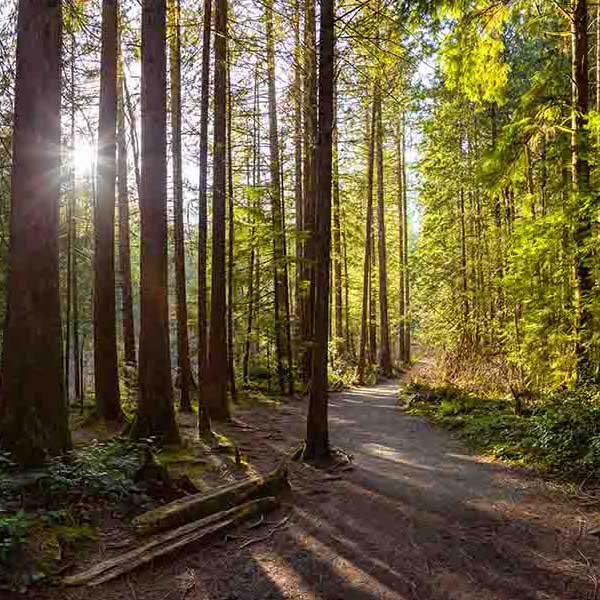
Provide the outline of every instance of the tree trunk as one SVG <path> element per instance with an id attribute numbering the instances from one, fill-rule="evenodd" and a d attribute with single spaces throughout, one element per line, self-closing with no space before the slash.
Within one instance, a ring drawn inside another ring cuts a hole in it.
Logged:
<path id="1" fill-rule="evenodd" d="M 285 395 L 286 389 L 286 381 L 291 377 L 292 367 L 289 358 L 289 350 L 287 342 L 287 328 L 290 324 L 285 321 L 286 310 L 287 284 L 285 266 L 286 257 L 284 252 L 283 235 L 282 195 L 280 173 L 279 139 L 275 73 L 276 69 L 275 60 L 275 43 L 273 29 L 273 11 L 272 0 L 267 0 L 265 7 L 268 93 L 269 128 L 270 168 L 270 192 L 273 248 L 275 341 L 277 357 L 276 356 L 280 392 Z"/>
<path id="2" fill-rule="evenodd" d="M 332 142 L 334 91 L 334 69 L 335 31 L 334 0 L 322 0 L 320 22 L 319 71 L 318 141 L 317 150 L 317 197 L 315 253 L 316 262 L 315 271 L 315 289 L 316 297 L 314 319 L 315 342 L 313 353 L 308 414 L 305 457 L 309 459 L 319 459 L 329 454 L 328 412 L 328 326 L 329 314 L 328 309 L 330 266 L 331 233 L 332 173 Z"/>
<path id="3" fill-rule="evenodd" d="M 214 138 L 212 248 L 211 301 L 208 358 L 208 364 L 203 383 L 203 393 L 211 418 L 219 420 L 227 420 L 232 416 L 227 394 L 227 354 L 226 331 L 226 288 L 224 284 L 226 280 L 225 258 L 226 202 L 226 106 L 227 86 L 226 82 L 227 38 L 227 0 L 216 0 L 215 29 L 215 57 L 214 112 Z"/>
<path id="4" fill-rule="evenodd" d="M 118 13 L 117 0 L 102 0 L 102 43 L 100 77 L 100 101 L 98 133 L 97 184 L 97 197 L 94 214 L 94 329 L 94 373 L 96 410 L 101 418 L 112 421 L 118 421 L 124 419 L 120 404 L 119 381 L 117 350 L 116 319 L 114 236 L 116 168 L 117 77 L 118 37 Z"/>
<path id="5" fill-rule="evenodd" d="M 371 264 L 372 237 L 373 189 L 374 151 L 374 138 L 376 118 L 376 105 L 374 101 L 372 105 L 370 124 L 367 132 L 368 144 L 367 167 L 367 204 L 366 211 L 365 244 L 363 274 L 363 288 L 361 324 L 359 354 L 357 374 L 357 379 L 360 384 L 364 383 L 364 378 L 367 356 L 367 346 L 369 330 L 369 319 Z"/>
<path id="6" fill-rule="evenodd" d="M 340 193 L 339 170 L 338 137 L 339 133 L 337 111 L 337 77 L 334 81 L 334 112 L 333 145 L 333 240 L 334 280 L 335 318 L 335 336 L 337 344 L 337 352 L 341 357 L 345 352 L 344 328 L 343 319 L 342 286 L 342 260 L 341 237 Z"/>
<path id="7" fill-rule="evenodd" d="M 404 363 L 409 364 L 411 360 L 411 334 L 409 314 L 410 304 L 410 275 L 408 253 L 408 237 L 409 233 L 408 226 L 408 211 L 407 192 L 408 190 L 406 168 L 406 150 L 405 146 L 406 140 L 405 115 L 403 112 L 402 119 L 402 176 L 403 230 L 404 234 L 403 241 L 403 259 L 404 289 L 405 299 L 404 303 L 405 311 L 404 345 L 405 349 Z"/>
<path id="8" fill-rule="evenodd" d="M 594 279 L 591 263 L 593 251 L 590 244 L 595 216 L 596 203 L 590 200 L 590 173 L 588 160 L 589 146 L 589 135 L 584 122 L 589 109 L 588 52 L 587 26 L 588 16 L 587 0 L 572 0 L 571 40 L 572 44 L 572 101 L 571 146 L 574 225 L 576 290 L 575 291 L 576 317 L 576 345 L 577 377 L 579 381 L 591 375 L 592 362 L 591 358 L 592 318 L 591 304 Z"/>
<path id="9" fill-rule="evenodd" d="M 134 171 L 136 183 L 136 187 L 138 195 L 138 200 L 141 195 L 140 167 L 139 146 L 139 142 L 136 124 L 136 117 L 131 100 L 127 83 L 127 79 L 123 69 L 123 84 L 125 105 L 129 121 L 130 133 L 130 139 L 132 147 L 134 162 Z"/>
<path id="10" fill-rule="evenodd" d="M 384 376 L 389 378 L 392 374 L 392 368 L 389 335 L 387 276 L 387 260 L 385 222 L 384 175 L 383 152 L 383 135 L 381 91 L 378 85 L 377 90 L 377 121 L 376 126 L 377 150 L 376 154 L 377 172 L 377 202 L 378 224 L 378 249 L 379 271 L 379 297 L 380 319 L 380 333 L 379 366 Z"/>
<path id="11" fill-rule="evenodd" d="M 295 268 L 295 302 L 297 319 L 301 314 L 303 303 L 302 279 L 303 271 L 303 250 L 304 246 L 303 237 L 303 146 L 302 109 L 303 105 L 302 84 L 302 75 L 303 69 L 300 38 L 300 0 L 296 0 L 294 7 L 294 81 L 293 85 L 294 117 L 294 187 L 296 239 L 295 248 L 296 259 Z M 297 337 L 301 339 L 302 329 L 301 320 L 297 320 Z"/>
<path id="12" fill-rule="evenodd" d="M 176 299 L 178 375 L 180 392 L 180 411 L 185 412 L 192 412 L 190 392 L 192 377 L 189 350 L 188 323 L 185 262 L 185 244 L 183 205 L 182 150 L 181 113 L 182 109 L 181 94 L 181 47 L 180 0 L 171 0 L 169 5 L 171 30 L 169 38 L 170 60 L 171 124 L 171 146 L 173 175 L 174 245 Z"/>
<path id="13" fill-rule="evenodd" d="M 314 264 L 315 257 L 314 242 L 316 220 L 315 214 L 316 174 L 315 147 L 317 131 L 317 90 L 316 77 L 317 73 L 316 60 L 315 0 L 305 0 L 304 23 L 304 82 L 303 105 L 304 136 L 303 199 L 303 214 L 302 237 L 304 238 L 302 264 L 302 300 L 300 310 L 302 354 L 299 363 L 302 379 L 307 382 L 311 374 L 311 364 L 313 325 L 313 316 L 315 300 L 314 277 L 315 273 Z"/>
<path id="14" fill-rule="evenodd" d="M 133 290 L 131 268 L 130 233 L 129 199 L 127 170 L 128 166 L 127 145 L 126 139 L 124 105 L 124 80 L 122 64 L 119 71 L 118 94 L 117 147 L 118 151 L 117 171 L 118 181 L 118 208 L 119 264 L 122 301 L 122 314 L 124 349 L 124 359 L 127 364 L 135 367 L 136 363 L 135 332 L 133 309 Z"/>
<path id="15" fill-rule="evenodd" d="M 179 436 L 174 412 L 169 343 L 167 249 L 167 218 L 166 111 L 166 0 L 142 0 L 142 82 L 141 92 L 142 104 L 141 190 L 140 205 L 141 227 L 141 281 L 140 298 L 141 320 L 139 344 L 139 388 L 138 411 L 132 429 L 132 436 L 139 439 L 153 436 L 164 442 L 179 442 Z"/>
<path id="16" fill-rule="evenodd" d="M 198 424 L 200 437 L 206 438 L 211 436 L 211 428 L 210 417 L 203 392 L 207 361 L 207 277 L 206 273 L 207 259 L 207 184 L 208 162 L 208 124 L 209 102 L 210 72 L 210 57 L 212 10 L 212 0 L 204 0 L 203 15 L 201 85 L 199 157 L 199 231 L 198 254 L 198 351 Z"/>
<path id="17" fill-rule="evenodd" d="M 61 3 L 54 0 L 19 0 L 18 12 L 15 102 L 11 192 L 10 240 L 2 366 L 2 393 L 0 399 L 0 437 L 3 449 L 9 451 L 18 463 L 26 465 L 42 462 L 47 453 L 55 454 L 69 448 L 71 443 L 65 399 L 60 306 L 58 237 L 59 185 L 60 110 L 61 90 Z"/>
<path id="18" fill-rule="evenodd" d="M 232 140 L 233 130 L 232 126 L 233 102 L 230 77 L 231 65 L 228 63 L 227 74 L 227 162 L 228 184 L 228 253 L 227 276 L 227 345 L 229 385 L 232 401 L 237 399 L 234 346 L 235 337 L 234 324 L 234 244 L 235 236 L 233 172 L 232 147 Z"/>
<path id="19" fill-rule="evenodd" d="M 404 175 L 403 134 L 402 121 L 401 119 L 398 127 L 397 144 L 397 178 L 398 194 L 397 198 L 398 208 L 398 229 L 399 251 L 399 307 L 398 340 L 399 358 L 400 362 L 405 362 L 406 356 L 405 338 L 406 318 L 405 295 L 405 271 L 404 238 L 405 234 L 404 223 Z"/>

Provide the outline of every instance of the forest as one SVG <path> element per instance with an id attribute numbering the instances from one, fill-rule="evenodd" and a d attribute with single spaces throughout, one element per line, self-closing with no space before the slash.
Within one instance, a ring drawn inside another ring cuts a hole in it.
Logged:
<path id="1" fill-rule="evenodd" d="M 483 599 L 597 599 L 600 477 L 600 4 L 578 0 L 0 0 L 0 557 L 0 598 L 186 600 Z"/>

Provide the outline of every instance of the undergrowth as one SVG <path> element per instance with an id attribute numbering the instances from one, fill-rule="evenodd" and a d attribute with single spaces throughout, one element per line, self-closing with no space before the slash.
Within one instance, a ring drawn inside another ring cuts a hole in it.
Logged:
<path id="1" fill-rule="evenodd" d="M 529 402 L 520 415 L 516 414 L 512 400 L 480 397 L 452 385 L 432 387 L 417 382 L 402 387 L 400 394 L 411 413 L 426 416 L 443 427 L 456 433 L 474 449 L 497 459 L 513 463 L 535 467 L 543 473 L 572 481 L 600 478 L 600 388 L 589 386 L 581 387 L 575 390 L 555 392 L 541 396 Z"/>
<path id="2" fill-rule="evenodd" d="M 111 440 L 72 451 L 61 457 L 49 460 L 43 467 L 25 472 L 18 471 L 7 454 L 0 454 L 0 589 L 22 589 L 53 571 L 61 559 L 63 552 L 78 541 L 95 538 L 99 518 L 103 511 L 127 513 L 147 505 L 148 498 L 135 482 L 135 475 L 147 455 L 149 444 L 136 444 L 123 440 Z"/>

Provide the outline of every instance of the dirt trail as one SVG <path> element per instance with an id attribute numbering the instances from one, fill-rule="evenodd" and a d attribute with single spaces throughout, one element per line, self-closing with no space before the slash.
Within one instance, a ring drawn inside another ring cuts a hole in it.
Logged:
<path id="1" fill-rule="evenodd" d="M 302 465 L 292 467 L 293 502 L 259 528 L 236 532 L 236 537 L 131 575 L 129 579 L 91 590 L 56 591 L 54 597 L 93 600 L 120 598 L 147 600 L 222 600 L 481 599 L 524 600 L 596 598 L 599 541 L 585 534 L 585 530 L 594 526 L 593 515 L 535 477 L 472 457 L 458 442 L 421 419 L 404 414 L 396 408 L 398 383 L 390 382 L 371 388 L 362 388 L 330 396 L 331 442 L 355 456 L 352 469 L 327 473 Z M 248 455 L 251 463 L 262 469 L 270 468 L 303 432 L 304 403 L 293 402 L 275 409 L 265 407 L 242 412 L 238 416 L 249 428 L 232 427 L 227 430 Z M 267 538 L 242 548 L 245 540 Z"/>

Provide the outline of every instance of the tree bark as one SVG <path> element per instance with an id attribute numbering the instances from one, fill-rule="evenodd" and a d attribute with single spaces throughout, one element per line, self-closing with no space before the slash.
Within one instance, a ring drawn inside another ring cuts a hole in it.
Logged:
<path id="1" fill-rule="evenodd" d="M 303 251 L 301 268 L 302 274 L 302 299 L 300 308 L 301 354 L 299 362 L 301 377 L 305 383 L 311 376 L 311 360 L 313 340 L 313 324 L 315 297 L 314 280 L 315 270 L 314 266 L 315 254 L 314 244 L 315 230 L 316 158 L 315 154 L 317 130 L 317 82 L 315 14 L 315 0 L 305 0 L 304 23 L 304 81 L 303 100 L 304 150 L 303 183 L 303 223 L 302 227 Z"/>
<path id="2" fill-rule="evenodd" d="M 118 35 L 118 11 L 117 0 L 102 0 L 102 42 L 100 79 L 100 102 L 98 132 L 97 182 L 97 195 L 94 214 L 94 325 L 94 373 L 96 410 L 101 418 L 112 421 L 119 421 L 124 418 L 120 404 L 116 325 L 114 219 L 115 213 L 116 159 L 117 91 Z"/>
<path id="3" fill-rule="evenodd" d="M 231 66 L 228 62 L 227 73 L 227 154 L 228 198 L 228 241 L 227 286 L 227 347 L 229 387 L 232 400 L 235 401 L 237 397 L 236 383 L 235 362 L 234 301 L 235 292 L 234 287 L 234 246 L 235 236 L 233 167 L 232 148 L 233 143 L 232 139 L 233 131 L 232 123 L 233 111 L 233 101 L 230 77 Z"/>
<path id="4" fill-rule="evenodd" d="M 133 290 L 131 268 L 129 197 L 127 172 L 128 162 L 125 124 L 124 87 L 124 80 L 122 64 L 119 72 L 118 95 L 117 148 L 118 152 L 117 167 L 118 193 L 118 210 L 119 264 L 122 301 L 122 315 L 124 350 L 124 359 L 127 364 L 136 367 L 135 329 L 133 311 Z"/>
<path id="5" fill-rule="evenodd" d="M 179 436 L 174 412 L 169 343 L 167 251 L 167 214 L 166 115 L 166 0 L 142 0 L 142 85 L 141 90 L 142 108 L 141 187 L 140 207 L 141 223 L 141 283 L 140 298 L 141 320 L 139 347 L 139 388 L 138 411 L 132 429 L 132 436 L 139 439 L 153 436 L 164 442 L 179 442 Z"/>
<path id="6" fill-rule="evenodd" d="M 380 328 L 379 366 L 384 376 L 389 378 L 392 374 L 392 367 L 389 334 L 387 274 L 387 259 L 385 221 L 384 175 L 383 152 L 383 133 L 381 88 L 377 86 L 377 114 L 376 133 L 377 143 L 376 147 L 377 179 L 377 203 L 378 225 L 378 250 L 379 272 L 379 292 Z"/>
<path id="7" fill-rule="evenodd" d="M 314 317 L 315 332 L 307 426 L 305 457 L 309 459 L 318 459 L 329 455 L 328 408 L 328 328 L 329 312 L 328 308 L 330 268 L 332 184 L 332 139 L 333 119 L 335 29 L 334 0 L 322 0 L 320 22 L 318 132 L 317 157 L 317 198 L 315 252 L 316 263 L 315 274 L 315 289 L 316 297 Z"/>
<path id="8" fill-rule="evenodd" d="M 227 420 L 232 416 L 227 393 L 226 299 L 225 236 L 226 224 L 226 114 L 227 86 L 226 82 L 227 38 L 227 0 L 216 0 L 215 29 L 215 63 L 214 106 L 214 138 L 212 248 L 211 301 L 208 358 L 208 364 L 203 383 L 203 395 L 212 419 Z"/>
<path id="9" fill-rule="evenodd" d="M 371 117 L 367 135 L 368 141 L 367 168 L 367 202 L 366 211 L 365 244 L 363 271 L 363 287 L 359 355 L 357 373 L 357 379 L 360 384 L 364 383 L 364 376 L 367 358 L 367 347 L 369 331 L 369 318 L 371 267 L 372 236 L 373 198 L 374 145 L 375 139 L 374 135 L 375 131 L 376 115 L 376 103 L 373 101 L 370 118 Z"/>
<path id="10" fill-rule="evenodd" d="M 403 230 L 404 234 L 403 241 L 403 254 L 404 258 L 403 262 L 404 288 L 405 299 L 404 303 L 405 309 L 405 327 L 404 331 L 405 363 L 410 365 L 411 357 L 411 333 L 409 313 L 410 305 L 410 274 L 408 252 L 408 238 L 409 234 L 408 223 L 408 191 L 406 167 L 406 136 L 405 115 L 403 112 L 402 119 L 402 183 L 403 221 Z"/>
<path id="11" fill-rule="evenodd" d="M 334 83 L 334 126 L 332 135 L 333 137 L 333 193 L 332 197 L 333 203 L 333 248 L 334 270 L 335 330 L 335 334 L 337 345 L 337 352 L 341 357 L 345 352 L 344 326 L 343 319 L 342 286 L 342 264 L 341 231 L 340 193 L 339 170 L 338 138 L 339 132 L 337 110 L 337 77 Z"/>
<path id="12" fill-rule="evenodd" d="M 180 0 L 171 0 L 169 5 L 171 30 L 169 38 L 170 60 L 171 140 L 174 213 L 174 246 L 176 301 L 178 374 L 180 393 L 180 411 L 185 412 L 192 412 L 190 392 L 192 377 L 189 349 L 187 298 L 186 290 L 184 218 L 183 213 L 182 141 L 181 124 L 182 120 L 181 81 L 181 43 Z"/>
<path id="13" fill-rule="evenodd" d="M 204 382 L 206 374 L 207 362 L 207 277 L 206 273 L 208 228 L 207 221 L 207 184 L 208 162 L 208 125 L 210 74 L 210 58 L 212 11 L 212 0 L 204 0 L 203 11 L 201 86 L 200 113 L 199 166 L 199 231 L 198 254 L 198 351 L 198 424 L 200 437 L 209 437 L 211 433 L 210 415 L 206 406 L 206 400 L 204 394 Z"/>
<path id="14" fill-rule="evenodd" d="M 587 33 L 588 13 L 586 0 L 572 0 L 571 38 L 572 50 L 571 63 L 572 96 L 571 141 L 573 207 L 574 216 L 575 265 L 576 355 L 578 380 L 583 380 L 591 375 L 592 363 L 591 354 L 592 322 L 591 299 L 594 283 L 594 278 L 591 262 L 593 257 L 590 241 L 593 234 L 593 224 L 595 219 L 596 203 L 591 201 L 590 192 L 590 172 L 588 159 L 589 147 L 589 135 L 586 128 L 585 120 L 589 107 L 588 42 Z"/>
<path id="15" fill-rule="evenodd" d="M 61 3 L 54 0 L 19 0 L 18 11 L 16 77 L 11 190 L 10 240 L 2 366 L 2 393 L 0 397 L 0 437 L 3 449 L 9 451 L 17 462 L 23 465 L 39 463 L 49 454 L 55 454 L 69 448 L 71 443 L 65 398 L 59 289 L 58 223 L 59 191 L 60 106 L 61 92 Z"/>
<path id="16" fill-rule="evenodd" d="M 285 301 L 289 299 L 287 291 L 287 282 L 285 262 L 282 200 L 280 168 L 279 139 L 275 71 L 275 43 L 273 29 L 273 0 L 267 0 L 265 7 L 267 63 L 269 125 L 270 169 L 270 192 L 273 247 L 274 293 L 274 306 L 276 357 L 280 390 L 281 394 L 286 394 L 286 379 L 289 387 L 293 389 L 293 381 L 290 386 L 290 378 L 293 378 L 287 331 L 289 324 L 286 320 L 286 313 L 290 313 Z"/>
<path id="17" fill-rule="evenodd" d="M 397 190 L 398 218 L 399 261 L 399 307 L 398 338 L 399 360 L 404 364 L 406 357 L 405 337 L 406 319 L 405 294 L 405 271 L 404 238 L 405 234 L 404 217 L 404 174 L 403 135 L 402 118 L 398 124 L 397 143 Z"/>

